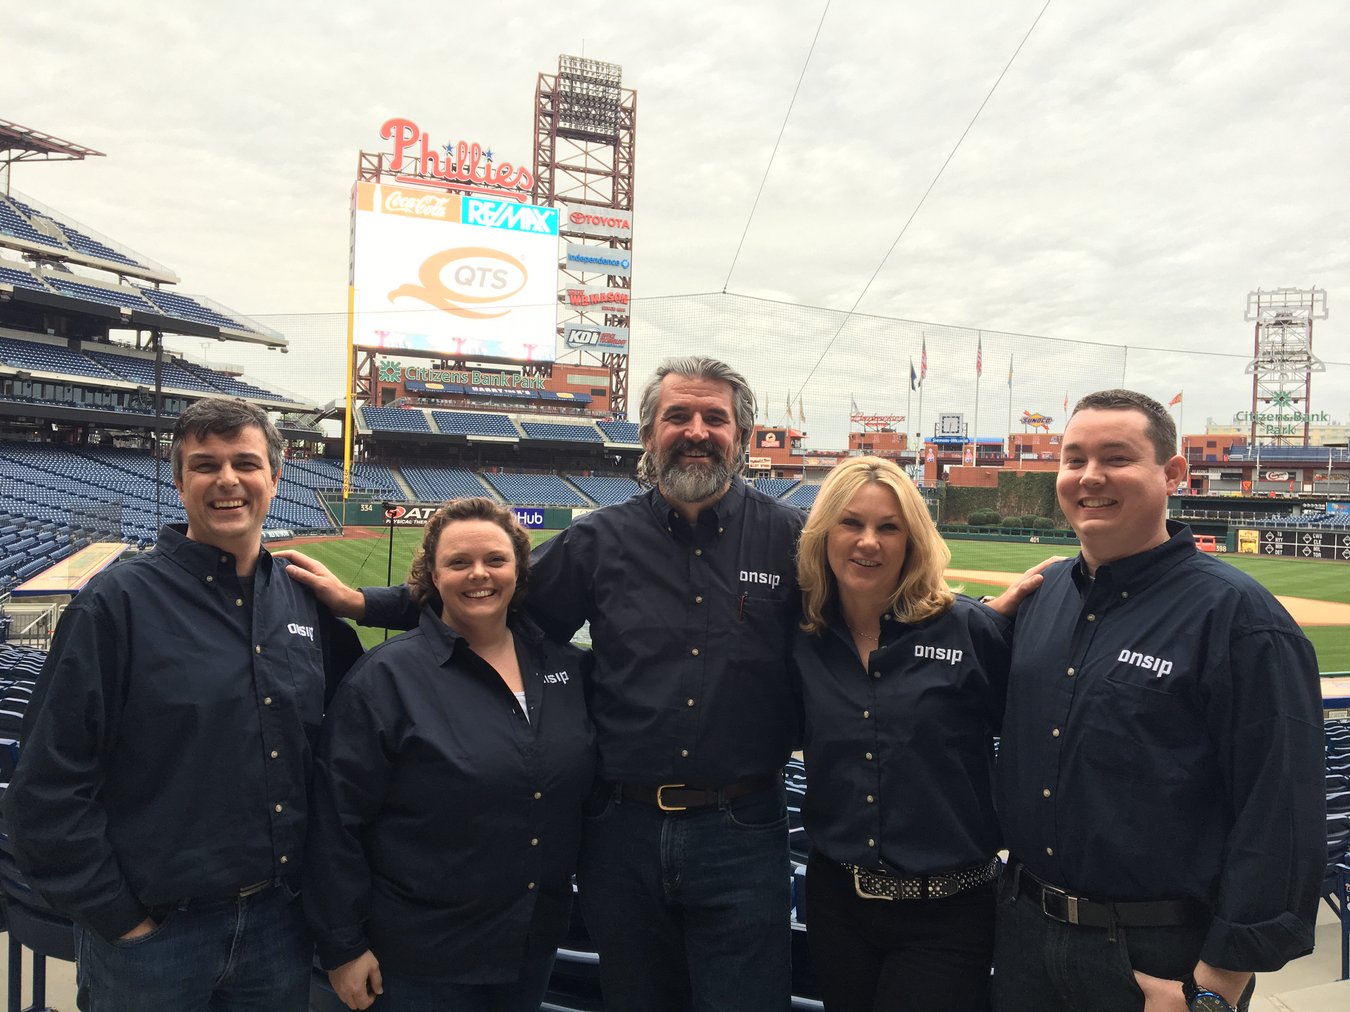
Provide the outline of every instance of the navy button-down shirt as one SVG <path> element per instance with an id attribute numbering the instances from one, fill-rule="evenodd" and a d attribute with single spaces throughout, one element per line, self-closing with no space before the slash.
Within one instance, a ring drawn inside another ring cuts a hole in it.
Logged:
<path id="1" fill-rule="evenodd" d="M 997 777 L 997 801 L 1008 847 L 1039 879 L 1099 900 L 1194 899 L 1210 906 L 1213 918 L 1200 957 L 1216 966 L 1251 971 L 1273 970 L 1310 949 L 1325 858 L 1324 750 L 1318 668 L 1312 647 L 1289 615 L 1267 591 L 1233 566 L 1196 551 L 1189 528 L 1169 522 L 1170 540 L 1155 549 L 1099 567 L 1093 580 L 1086 576 L 1080 559 L 1051 566 L 1042 587 L 1024 603 L 1016 620 L 1012 668 Z"/>
<path id="2" fill-rule="evenodd" d="M 565 935 L 572 898 L 571 879 L 580 843 L 583 804 L 594 782 L 594 737 L 584 709 L 583 670 L 590 657 L 573 648 L 550 643 L 524 619 L 511 620 L 526 699 L 526 713 L 498 673 L 430 609 L 421 612 L 419 627 L 372 650 L 342 685 L 326 721 L 316 763 L 313 812 L 305 877 L 305 900 L 323 965 L 331 969 L 372 949 L 383 967 L 411 975 L 473 983 L 515 981 L 522 960 L 550 955 Z"/>
<path id="3" fill-rule="evenodd" d="M 802 817 L 813 848 L 832 860 L 913 876 L 941 874 L 987 863 L 999 848 L 999 832 L 992 799 L 993 740 L 1002 719 L 1010 651 L 1010 622 L 968 598 L 958 597 L 949 611 L 914 625 L 883 617 L 879 645 L 862 665 L 849 632 L 837 615 L 821 633 L 796 632 L 794 659 L 800 673 L 806 717 L 805 757 L 808 786 Z"/>
<path id="4" fill-rule="evenodd" d="M 597 734 L 601 778 L 643 785 L 677 783 L 714 789 L 750 776 L 778 775 L 800 737 L 800 703 L 789 665 L 792 634 L 800 613 L 800 593 L 795 576 L 795 548 L 806 515 L 795 507 L 764 495 L 737 477 L 726 494 L 691 525 L 655 490 L 585 515 L 532 553 L 526 609 L 552 639 L 566 641 L 589 620 L 596 666 L 588 683 L 588 703 Z M 406 588 L 364 588 L 367 624 L 408 626 L 409 620 Z"/>
<path id="5" fill-rule="evenodd" d="M 221 895 L 267 878 L 298 876 L 303 853 L 311 753 L 328 697 L 360 649 L 352 629 L 333 618 L 263 550 L 249 591 L 240 585 L 233 555 L 186 538 L 183 525 L 163 528 L 155 550 L 113 567 L 93 580 L 67 609 L 59 624 L 25 721 L 20 760 L 5 801 L 16 858 L 32 884 L 53 906 L 111 939 L 129 931 L 155 906 Z"/>

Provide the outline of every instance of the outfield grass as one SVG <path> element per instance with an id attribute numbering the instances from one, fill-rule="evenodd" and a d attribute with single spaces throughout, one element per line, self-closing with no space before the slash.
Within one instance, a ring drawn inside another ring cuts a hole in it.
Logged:
<path id="1" fill-rule="evenodd" d="M 1350 570 L 1343 563 L 1228 555 L 1216 556 L 1242 570 L 1276 594 L 1350 603 Z M 300 550 L 320 560 L 351 586 L 385 585 L 389 562 L 388 539 L 383 537 L 325 541 L 303 545 Z M 1076 555 L 1076 546 L 949 540 L 953 568 L 1005 572 L 1021 572 L 1051 555 Z M 1322 671 L 1350 671 L 1350 626 L 1317 626 L 1304 629 L 1315 646 Z M 395 582 L 405 579 L 414 550 L 420 544 L 421 530 L 399 527 L 395 531 L 392 573 Z M 961 580 L 965 592 L 974 596 L 1000 593 L 1004 587 Z M 368 647 L 384 639 L 383 630 L 361 629 L 361 638 Z M 531 532 L 532 542 L 538 544 L 557 532 Z"/>

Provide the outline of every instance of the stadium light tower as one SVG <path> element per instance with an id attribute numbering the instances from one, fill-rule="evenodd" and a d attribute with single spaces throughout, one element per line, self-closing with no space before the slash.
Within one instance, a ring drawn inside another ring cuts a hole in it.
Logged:
<path id="1" fill-rule="evenodd" d="M 1266 444 L 1276 446 L 1309 445 L 1311 380 L 1313 372 L 1325 372 L 1325 364 L 1312 353 L 1313 321 L 1327 318 L 1326 290 L 1322 289 L 1277 288 L 1248 292 L 1245 320 L 1254 322 L 1254 357 L 1244 371 L 1252 377 L 1252 395 L 1250 439 L 1252 446 L 1259 447 L 1263 433 Z"/>
<path id="2" fill-rule="evenodd" d="M 636 91 L 622 88 L 621 66 L 578 56 L 560 55 L 557 74 L 540 73 L 537 80 L 534 154 L 535 202 L 630 212 L 628 234 L 609 229 L 595 232 L 560 219 L 559 232 L 564 240 L 602 242 L 611 249 L 625 251 L 625 259 L 631 259 L 631 218 L 634 190 Z M 622 297 L 622 301 L 604 300 L 590 307 L 565 306 L 578 314 L 569 322 L 592 323 L 628 331 L 630 276 L 607 275 L 602 284 Z M 628 348 L 621 352 L 575 351 L 576 356 L 597 355 L 610 372 L 611 405 L 615 415 L 628 415 Z M 585 288 L 582 270 L 560 271 L 561 287 Z"/>

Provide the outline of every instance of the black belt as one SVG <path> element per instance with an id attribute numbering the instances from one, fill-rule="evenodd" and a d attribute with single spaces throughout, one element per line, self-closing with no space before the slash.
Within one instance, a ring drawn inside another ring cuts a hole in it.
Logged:
<path id="1" fill-rule="evenodd" d="M 944 899 L 994 881 L 1000 874 L 1001 861 L 996 857 L 984 864 L 939 875 L 907 878 L 850 864 L 841 865 L 853 878 L 856 896 L 865 899 L 895 900 L 900 899 Z"/>
<path id="2" fill-rule="evenodd" d="M 1101 902 L 1078 896 L 1039 880 L 1023 867 L 1019 867 L 1019 894 L 1035 902 L 1046 917 L 1061 923 L 1109 929 L 1116 927 L 1132 928 L 1178 926 L 1199 923 L 1209 915 L 1207 909 L 1197 901 L 1186 900 L 1133 901 L 1129 902 Z"/>
<path id="3" fill-rule="evenodd" d="M 178 901 L 149 907 L 149 915 L 158 922 L 164 920 L 172 910 L 183 910 L 193 906 L 242 900 L 284 884 L 297 891 L 299 887 L 298 879 L 291 879 L 283 877 L 276 877 L 258 881 L 235 890 L 206 896 L 186 898 Z"/>
<path id="4" fill-rule="evenodd" d="M 781 774 L 745 778 L 719 788 L 703 788 L 680 784 L 666 784 L 654 787 L 624 783 L 620 785 L 620 793 L 625 800 L 654 805 L 663 811 L 674 812 L 720 805 L 782 784 Z"/>

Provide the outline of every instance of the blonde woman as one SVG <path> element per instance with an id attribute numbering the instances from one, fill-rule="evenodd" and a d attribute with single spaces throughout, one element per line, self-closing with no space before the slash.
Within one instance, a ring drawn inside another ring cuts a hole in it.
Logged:
<path id="1" fill-rule="evenodd" d="M 947 588 L 942 575 L 950 556 L 914 484 L 894 462 L 864 456 L 837 465 L 823 485 L 801 537 L 798 564 L 804 619 L 793 648 L 806 711 L 805 756 L 808 790 L 802 814 L 813 849 L 807 877 L 807 921 L 813 961 L 828 1012 L 895 1010 L 974 1012 L 987 1008 L 994 930 L 994 888 L 1000 835 L 992 801 L 993 738 L 999 727 L 1006 689 L 1010 633 L 1007 621 L 986 607 Z"/>

